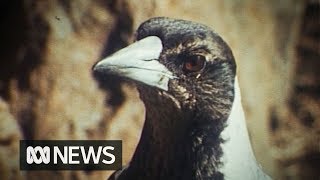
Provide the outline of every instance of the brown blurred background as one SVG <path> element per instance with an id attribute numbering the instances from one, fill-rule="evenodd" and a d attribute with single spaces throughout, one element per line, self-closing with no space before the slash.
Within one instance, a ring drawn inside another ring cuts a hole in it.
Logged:
<path id="1" fill-rule="evenodd" d="M 138 140 L 144 117 L 144 108 L 135 88 L 130 85 L 111 81 L 103 87 L 99 87 L 91 72 L 92 65 L 101 58 L 132 42 L 135 30 L 141 22 L 155 16 L 166 16 L 198 21 L 211 27 L 223 37 L 232 48 L 238 64 L 238 73 L 249 132 L 256 156 L 266 172 L 276 179 L 284 180 L 309 179 L 320 179 L 320 54 L 320 3 L 316 0 L 266 0 L 262 1 L 250 0 L 201 0 L 197 1 L 151 0 L 104 0 L 81 1 L 53 0 L 49 1 L 25 0 L 2 0 L 0 4 L 0 34 L 1 40 L 0 59 L 0 179 L 96 179 L 105 179 L 112 171 L 59 171 L 23 172 L 19 170 L 18 144 L 20 139 L 77 139 L 81 140 L 92 139 L 123 139 L 124 163 L 128 162 Z"/>

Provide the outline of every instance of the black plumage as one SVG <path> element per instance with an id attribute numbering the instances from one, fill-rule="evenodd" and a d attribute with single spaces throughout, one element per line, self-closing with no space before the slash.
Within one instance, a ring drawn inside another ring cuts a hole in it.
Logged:
<path id="1" fill-rule="evenodd" d="M 166 18 L 153 18 L 141 24 L 137 31 L 136 36 L 137 42 L 153 35 L 161 39 L 162 49 L 156 61 L 164 66 L 172 74 L 163 76 L 168 79 L 167 88 L 160 88 L 149 83 L 145 83 L 136 78 L 132 78 L 128 74 L 123 72 L 124 67 L 133 71 L 141 69 L 148 70 L 147 68 L 128 66 L 117 66 L 98 63 L 94 68 L 94 72 L 106 76 L 117 76 L 136 83 L 142 100 L 146 108 L 146 117 L 141 138 L 131 161 L 127 167 L 113 174 L 110 179 L 207 179 L 224 179 L 224 174 L 218 170 L 223 164 L 221 160 L 222 152 L 221 144 L 224 140 L 219 136 L 226 125 L 227 120 L 230 114 L 234 98 L 234 86 L 236 67 L 234 58 L 230 49 L 220 36 L 207 26 L 189 21 Z M 156 59 L 148 59 L 147 61 L 153 61 Z"/>

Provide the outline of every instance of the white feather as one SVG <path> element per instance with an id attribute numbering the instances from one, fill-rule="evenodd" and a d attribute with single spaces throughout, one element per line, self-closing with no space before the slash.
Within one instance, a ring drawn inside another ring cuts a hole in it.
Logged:
<path id="1" fill-rule="evenodd" d="M 222 133 L 222 138 L 226 140 L 226 142 L 222 144 L 223 155 L 222 159 L 224 163 L 224 165 L 221 170 L 226 180 L 266 180 L 272 179 L 262 171 L 260 166 L 256 161 L 250 142 L 246 125 L 245 117 L 242 106 L 241 101 L 241 96 L 238 81 L 236 76 L 235 83 L 235 98 L 231 113 L 229 118 L 227 122 L 227 126 Z"/>

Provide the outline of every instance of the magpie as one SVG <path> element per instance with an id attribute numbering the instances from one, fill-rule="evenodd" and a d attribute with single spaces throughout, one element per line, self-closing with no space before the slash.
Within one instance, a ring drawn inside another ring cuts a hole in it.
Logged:
<path id="1" fill-rule="evenodd" d="M 224 40 L 208 26 L 191 21 L 161 17 L 154 17 L 141 24 L 136 32 L 136 41 L 132 44 L 101 60 L 94 65 L 93 72 L 106 78 L 117 77 L 121 80 L 132 82 L 137 86 L 141 99 L 144 103 L 146 109 L 145 120 L 140 140 L 130 163 L 113 174 L 109 179 L 126 180 L 130 179 L 145 180 L 169 179 L 198 180 L 206 179 L 219 180 L 227 179 L 234 180 L 250 180 L 271 179 L 261 169 L 255 158 L 251 146 L 246 126 L 245 119 L 241 103 L 240 92 L 236 75 L 236 63 L 231 50 Z"/>

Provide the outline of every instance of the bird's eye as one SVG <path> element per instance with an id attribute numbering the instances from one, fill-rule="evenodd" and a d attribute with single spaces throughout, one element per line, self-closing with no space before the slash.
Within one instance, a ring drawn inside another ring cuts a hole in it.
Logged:
<path id="1" fill-rule="evenodd" d="M 187 57 L 183 65 L 183 70 L 186 72 L 195 72 L 199 71 L 203 69 L 205 65 L 205 57 L 200 55 L 195 55 Z"/>

